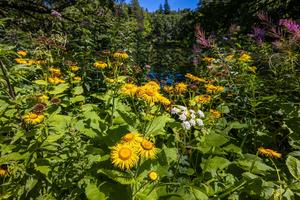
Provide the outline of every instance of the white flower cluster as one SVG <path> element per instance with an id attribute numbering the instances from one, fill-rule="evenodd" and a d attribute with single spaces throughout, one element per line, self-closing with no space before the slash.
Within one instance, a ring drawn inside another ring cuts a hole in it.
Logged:
<path id="1" fill-rule="evenodd" d="M 179 116 L 179 118 L 182 122 L 182 127 L 187 130 L 189 130 L 194 126 L 204 126 L 204 124 L 201 118 L 204 118 L 205 116 L 203 112 L 204 111 L 199 110 L 197 111 L 190 109 L 190 110 L 183 106 L 176 106 L 171 109 L 171 114 Z"/>

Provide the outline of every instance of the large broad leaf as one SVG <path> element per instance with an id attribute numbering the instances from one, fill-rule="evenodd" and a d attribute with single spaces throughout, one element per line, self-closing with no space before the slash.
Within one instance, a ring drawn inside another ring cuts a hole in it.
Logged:
<path id="1" fill-rule="evenodd" d="M 195 198 L 195 199 L 200 200 L 208 200 L 209 199 L 207 195 L 200 190 L 195 187 L 192 187 L 192 192 Z"/>
<path id="2" fill-rule="evenodd" d="M 99 173 L 101 173 L 105 175 L 111 179 L 124 185 L 128 185 L 136 183 L 136 182 L 135 178 L 134 178 L 126 173 L 121 172 L 116 170 L 108 170 L 104 169 L 100 169 L 96 172 Z"/>
<path id="3" fill-rule="evenodd" d="M 231 129 L 240 129 L 247 128 L 248 126 L 247 124 L 236 122 L 238 121 L 236 121 L 229 123 L 229 124 L 223 132 L 226 134 L 228 134 Z"/>
<path id="4" fill-rule="evenodd" d="M 231 162 L 225 158 L 216 156 L 211 158 L 210 158 L 203 162 L 202 162 L 201 166 L 204 172 L 209 172 L 213 175 L 216 175 L 216 172 L 217 170 L 226 168 Z"/>
<path id="5" fill-rule="evenodd" d="M 82 86 L 78 86 L 74 88 L 73 87 L 72 94 L 75 95 L 79 95 L 83 93 L 84 91 Z"/>
<path id="6" fill-rule="evenodd" d="M 33 189 L 38 182 L 38 180 L 31 177 L 29 178 L 28 178 L 26 182 L 25 189 L 27 193 L 26 195 Z"/>
<path id="7" fill-rule="evenodd" d="M 59 85 L 54 87 L 54 90 L 50 91 L 49 90 L 49 94 L 51 94 L 55 95 L 63 93 L 63 92 L 69 88 L 69 84 L 61 84 Z"/>
<path id="8" fill-rule="evenodd" d="M 226 138 L 224 135 L 212 133 L 210 134 L 209 134 L 204 137 L 205 141 L 205 144 L 209 145 L 207 146 L 212 146 L 217 147 L 221 146 L 228 142 L 227 136 Z"/>
<path id="9" fill-rule="evenodd" d="M 147 129 L 145 133 L 147 135 L 153 135 L 151 136 L 159 135 L 163 133 L 164 133 L 164 128 L 167 122 L 173 121 L 171 120 L 173 119 L 168 116 L 160 116 L 158 117 L 157 117 L 148 123 L 148 125 Z"/>
<path id="10" fill-rule="evenodd" d="M 105 193 L 100 192 L 100 191 L 96 185 L 94 184 L 88 184 L 86 188 L 85 189 L 85 193 L 87 197 L 88 200 L 105 200 L 106 198 L 104 194 Z"/>
<path id="11" fill-rule="evenodd" d="M 178 160 L 178 152 L 177 148 L 170 148 L 164 147 L 163 150 L 165 158 L 167 162 L 167 164 L 169 164 L 173 162 Z"/>
<path id="12" fill-rule="evenodd" d="M 260 158 L 255 155 L 249 154 L 244 154 L 244 158 L 236 161 L 235 162 L 237 165 L 238 166 L 246 171 L 250 171 L 249 170 L 254 174 L 266 175 L 269 171 L 274 171 L 274 168 L 271 167 L 265 164 Z"/>
<path id="13" fill-rule="evenodd" d="M 46 176 L 48 176 L 48 174 L 51 170 L 49 166 L 36 166 L 35 169 L 40 172 Z"/>
<path id="14" fill-rule="evenodd" d="M 51 115 L 47 121 L 51 128 L 55 130 L 60 132 L 64 132 L 68 127 L 71 122 L 72 118 L 70 116 L 54 114 L 55 115 Z"/>
<path id="15" fill-rule="evenodd" d="M 299 180 L 300 178 L 300 161 L 294 157 L 290 156 L 289 155 L 286 161 L 286 164 L 288 168 L 289 171 L 293 177 Z"/>

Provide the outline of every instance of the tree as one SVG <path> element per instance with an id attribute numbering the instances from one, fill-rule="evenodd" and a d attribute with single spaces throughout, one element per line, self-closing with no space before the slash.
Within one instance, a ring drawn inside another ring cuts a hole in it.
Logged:
<path id="1" fill-rule="evenodd" d="M 170 6 L 168 2 L 168 0 L 165 0 L 164 7 L 164 14 L 170 14 L 171 11 Z"/>
<path id="2" fill-rule="evenodd" d="M 164 12 L 162 4 L 161 3 L 157 12 L 160 14 L 162 14 Z"/>

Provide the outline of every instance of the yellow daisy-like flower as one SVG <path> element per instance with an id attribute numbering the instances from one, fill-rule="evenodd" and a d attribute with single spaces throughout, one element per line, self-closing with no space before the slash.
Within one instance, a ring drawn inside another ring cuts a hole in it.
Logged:
<path id="1" fill-rule="evenodd" d="M 230 54 L 232 55 L 229 55 L 225 57 L 225 61 L 229 62 L 233 61 L 234 57 L 234 55 Z"/>
<path id="2" fill-rule="evenodd" d="M 169 106 L 171 103 L 171 101 L 167 98 L 161 95 L 158 95 L 157 98 L 160 103 L 165 106 Z"/>
<path id="3" fill-rule="evenodd" d="M 121 92 L 124 94 L 134 96 L 136 93 L 138 89 L 138 86 L 134 85 L 136 84 L 131 84 L 130 83 L 123 85 L 121 88 Z"/>
<path id="4" fill-rule="evenodd" d="M 18 52 L 17 50 L 17 54 L 21 56 L 26 56 L 27 55 L 27 51 L 23 50 L 19 50 Z"/>
<path id="5" fill-rule="evenodd" d="M 50 71 L 51 75 L 57 77 L 61 75 L 61 70 L 58 68 L 51 67 L 50 69 L 49 67 L 49 73 Z"/>
<path id="6" fill-rule="evenodd" d="M 260 147 L 259 149 L 258 147 L 258 152 L 262 155 L 269 157 L 281 158 L 282 156 L 283 155 L 271 149 L 266 149 L 262 147 Z"/>
<path id="7" fill-rule="evenodd" d="M 57 77 L 49 77 L 48 79 L 49 83 L 56 85 L 63 83 L 65 83 L 65 81 Z"/>
<path id="8" fill-rule="evenodd" d="M 254 73 L 256 73 L 257 68 L 254 66 L 250 67 L 248 67 L 248 71 L 250 71 Z"/>
<path id="9" fill-rule="evenodd" d="M 70 70 L 73 72 L 75 72 L 79 70 L 79 67 L 74 65 L 72 65 L 71 67 L 70 65 Z"/>
<path id="10" fill-rule="evenodd" d="M 146 82 L 145 87 L 150 87 L 150 88 L 158 91 L 160 89 L 160 85 L 156 82 L 155 81 L 151 81 L 147 83 Z"/>
<path id="11" fill-rule="evenodd" d="M 159 177 L 157 173 L 158 172 L 152 171 L 148 173 L 148 177 L 151 181 L 155 181 L 158 180 L 158 176 Z"/>
<path id="12" fill-rule="evenodd" d="M 141 86 L 143 87 L 139 87 L 136 93 L 137 97 L 141 98 L 146 101 L 150 103 L 154 103 L 158 102 L 158 96 L 160 95 L 156 89 L 154 88 L 149 87 L 145 86 Z"/>
<path id="13" fill-rule="evenodd" d="M 172 86 L 164 86 L 163 90 L 168 93 L 172 93 L 174 91 L 174 87 Z"/>
<path id="14" fill-rule="evenodd" d="M 187 84 L 183 83 L 179 83 L 175 85 L 175 91 L 178 93 L 184 93 L 187 89 Z"/>
<path id="15" fill-rule="evenodd" d="M 31 112 L 30 112 L 24 116 L 24 120 L 26 123 L 34 125 L 40 123 L 44 120 L 44 115 Z"/>
<path id="16" fill-rule="evenodd" d="M 222 86 L 215 86 L 211 84 L 206 84 L 205 86 L 206 90 L 208 93 L 223 92 L 224 91 L 224 87 Z"/>
<path id="17" fill-rule="evenodd" d="M 210 95 L 197 95 L 199 96 L 195 96 L 194 101 L 195 99 L 195 102 L 203 104 L 211 102 L 212 99 Z"/>
<path id="18" fill-rule="evenodd" d="M 211 113 L 213 118 L 217 119 L 221 117 L 221 113 L 219 111 L 212 109 L 210 109 L 210 113 Z"/>
<path id="19" fill-rule="evenodd" d="M 82 78 L 78 76 L 76 76 L 72 79 L 75 81 L 79 81 L 78 82 L 82 80 Z"/>
<path id="20" fill-rule="evenodd" d="M 108 66 L 105 62 L 101 61 L 96 61 L 93 66 L 98 69 L 104 69 L 108 67 Z"/>
<path id="21" fill-rule="evenodd" d="M 123 51 L 117 51 L 119 52 L 115 52 L 113 55 L 114 58 L 121 59 L 128 59 L 129 57 L 127 53 Z"/>
<path id="22" fill-rule="evenodd" d="M 19 64 L 28 64 L 26 60 L 22 58 L 16 58 L 15 61 Z"/>
<path id="23" fill-rule="evenodd" d="M 1 168 L 0 169 L 0 177 L 3 177 L 8 175 L 8 173 L 9 175 L 8 170 Z"/>
<path id="24" fill-rule="evenodd" d="M 128 133 L 121 138 L 121 143 L 125 143 L 129 145 L 130 146 L 138 146 L 141 141 L 142 141 L 142 136 L 141 138 L 140 134 L 136 133 L 131 133 L 133 132 L 129 133 Z"/>
<path id="25" fill-rule="evenodd" d="M 240 56 L 239 60 L 243 62 L 247 62 L 251 61 L 252 57 L 251 59 L 251 56 L 245 53 L 244 53 Z"/>
<path id="26" fill-rule="evenodd" d="M 118 144 L 112 149 L 111 153 L 111 157 L 112 163 L 115 167 L 118 167 L 123 170 L 127 170 L 130 169 L 135 166 L 137 162 L 139 159 L 138 155 L 136 151 L 132 146 L 125 144 Z"/>
<path id="27" fill-rule="evenodd" d="M 142 139 L 144 140 L 140 143 L 139 154 L 141 157 L 148 158 L 152 159 L 156 157 L 157 152 L 157 148 L 155 146 L 152 142 L 145 139 Z"/>
<path id="28" fill-rule="evenodd" d="M 37 98 L 38 102 L 43 103 L 47 102 L 49 98 L 47 95 L 41 95 L 37 96 Z"/>
<path id="29" fill-rule="evenodd" d="M 204 83 L 208 82 L 204 79 L 193 75 L 189 73 L 188 72 L 185 76 L 185 77 L 190 79 L 191 80 L 195 82 Z"/>
<path id="30" fill-rule="evenodd" d="M 203 59 L 204 62 L 205 60 L 205 62 L 209 63 L 215 60 L 215 58 L 205 56 Z"/>

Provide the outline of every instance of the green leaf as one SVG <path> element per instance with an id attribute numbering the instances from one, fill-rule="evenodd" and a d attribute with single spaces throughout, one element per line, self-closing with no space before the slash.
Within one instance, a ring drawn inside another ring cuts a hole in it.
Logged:
<path id="1" fill-rule="evenodd" d="M 227 137 L 224 136 L 220 134 L 212 133 L 205 136 L 205 143 L 209 146 L 219 147 L 228 142 L 228 141 Z"/>
<path id="2" fill-rule="evenodd" d="M 148 123 L 148 127 L 145 134 L 148 135 L 155 136 L 163 133 L 164 132 L 164 128 L 167 122 L 173 121 L 171 120 L 173 119 L 169 117 L 164 115 L 165 116 L 159 116 L 154 119 Z"/>
<path id="3" fill-rule="evenodd" d="M 54 114 L 49 117 L 47 121 L 50 127 L 55 130 L 59 132 L 64 132 L 68 127 L 72 120 L 72 118 L 71 117 L 66 115 L 62 115 Z"/>
<path id="4" fill-rule="evenodd" d="M 192 187 L 192 192 L 195 198 L 195 199 L 200 200 L 208 200 L 209 199 L 207 195 L 200 190 L 195 187 Z"/>
<path id="5" fill-rule="evenodd" d="M 215 174 L 217 170 L 226 168 L 231 162 L 225 158 L 216 156 L 215 157 L 207 159 L 206 161 L 202 162 L 201 166 L 204 171 L 205 172 L 209 172 L 213 174 Z"/>
<path id="6" fill-rule="evenodd" d="M 84 91 L 82 86 L 78 86 L 74 88 L 73 87 L 72 94 L 75 95 L 79 95 L 83 93 Z"/>
<path id="7" fill-rule="evenodd" d="M 58 140 L 62 137 L 63 137 L 64 134 L 60 133 L 62 134 L 50 134 L 46 139 L 44 142 L 48 143 L 52 143 L 57 141 Z"/>
<path id="8" fill-rule="evenodd" d="M 49 90 L 49 94 L 51 94 L 55 95 L 63 93 L 63 92 L 69 88 L 69 84 L 61 84 L 59 85 L 54 87 L 54 90 L 50 91 Z"/>
<path id="9" fill-rule="evenodd" d="M 227 151 L 225 152 L 230 152 L 242 155 L 242 151 L 241 148 L 240 148 L 237 146 L 233 144 L 230 144 L 228 145 L 224 147 L 223 146 L 223 150 Z"/>
<path id="10" fill-rule="evenodd" d="M 46 176 L 48 176 L 49 171 L 51 170 L 49 166 L 36 166 L 35 169 L 40 172 Z"/>
<path id="11" fill-rule="evenodd" d="M 33 82 L 39 85 L 48 85 L 48 82 L 44 80 L 37 80 L 33 81 Z"/>
<path id="12" fill-rule="evenodd" d="M 228 134 L 231 129 L 240 129 L 247 128 L 248 126 L 247 124 L 243 124 L 236 121 L 230 123 L 229 124 L 224 131 L 225 134 Z"/>
<path id="13" fill-rule="evenodd" d="M 87 197 L 88 200 L 105 200 L 106 198 L 104 193 L 100 192 L 100 191 L 97 186 L 98 185 L 92 184 L 88 184 L 86 188 L 85 189 L 85 193 Z"/>
<path id="14" fill-rule="evenodd" d="M 28 178 L 26 182 L 25 189 L 27 193 L 26 195 L 33 189 L 38 182 L 38 180 L 31 177 L 29 178 Z"/>
<path id="15" fill-rule="evenodd" d="M 128 185 L 136 183 L 136 182 L 135 178 L 134 178 L 128 174 L 126 173 L 115 170 L 108 170 L 104 169 L 100 169 L 96 172 L 99 173 L 101 173 L 105 175 L 111 179 L 124 185 Z"/>
<path id="16" fill-rule="evenodd" d="M 164 147 L 163 150 L 168 163 L 169 165 L 172 161 L 173 162 L 178 160 L 178 155 L 177 148 L 170 148 Z"/>
<path id="17" fill-rule="evenodd" d="M 81 95 L 78 96 L 70 98 L 70 102 L 73 104 L 79 102 L 85 101 L 85 97 Z"/>
<path id="18" fill-rule="evenodd" d="M 286 164 L 288 168 L 288 169 L 292 176 L 298 180 L 300 179 L 300 161 L 294 157 L 290 156 L 288 156 L 288 158 L 286 160 Z"/>

